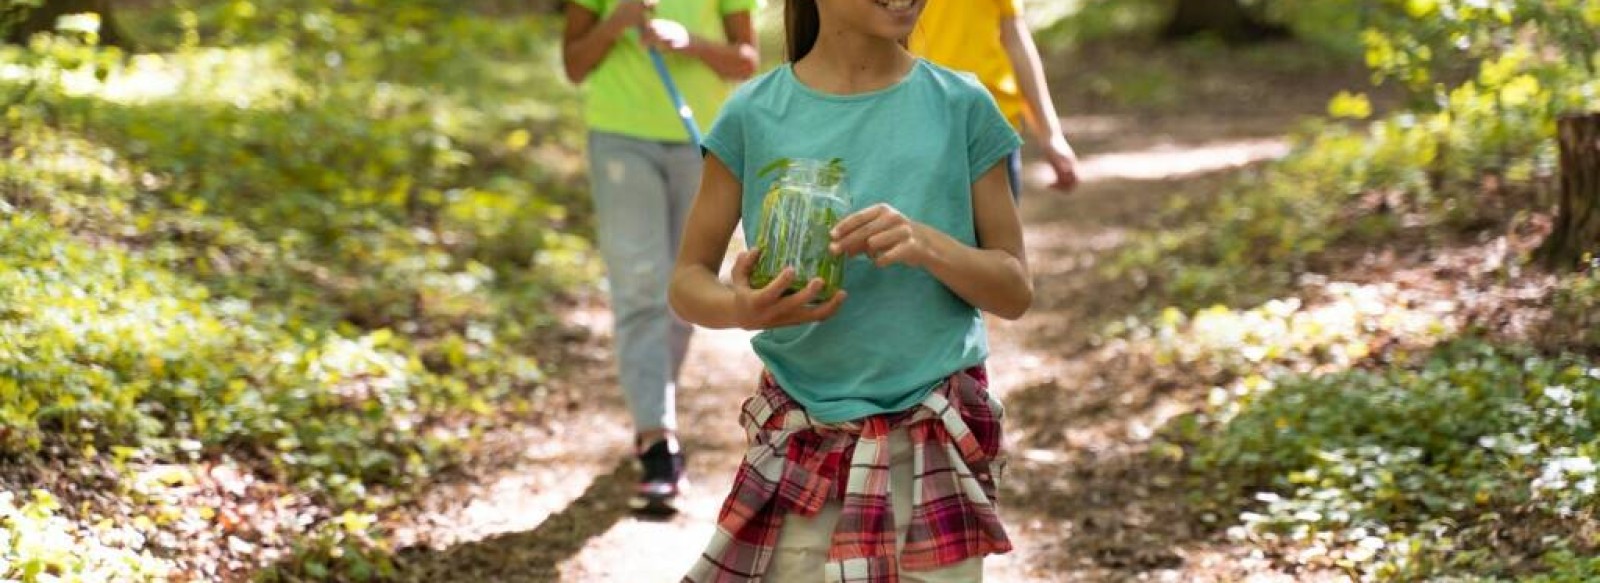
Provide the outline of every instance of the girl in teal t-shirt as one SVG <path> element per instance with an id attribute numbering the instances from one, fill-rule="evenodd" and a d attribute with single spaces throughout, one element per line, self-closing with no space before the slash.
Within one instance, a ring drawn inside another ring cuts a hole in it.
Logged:
<path id="1" fill-rule="evenodd" d="M 768 370 L 765 378 L 805 413 L 806 423 L 851 432 L 885 419 L 891 428 L 909 419 L 935 393 L 956 384 L 950 380 L 979 369 L 988 353 L 982 311 L 1013 320 L 1028 310 L 1032 297 L 1020 226 L 1004 162 L 1021 141 L 983 86 L 970 77 L 913 57 L 900 41 L 913 30 L 924 0 L 789 0 L 786 7 L 789 63 L 742 85 L 731 97 L 706 138 L 705 175 L 691 211 L 669 295 L 677 314 L 704 327 L 761 330 L 751 343 Z M 788 269 L 764 288 L 752 288 L 749 277 L 761 249 L 754 248 L 755 227 L 770 180 L 761 169 L 785 159 L 842 159 L 854 208 L 832 231 L 831 251 L 846 256 L 843 292 L 817 304 L 823 281 L 813 280 L 800 293 L 783 294 L 795 275 Z M 742 507 L 767 490 L 790 493 L 811 483 L 763 488 L 746 485 L 768 474 L 759 467 L 746 467 L 723 515 L 724 539 L 760 546 L 761 536 L 733 531 L 752 526 L 738 519 L 761 511 Z M 730 282 L 719 281 L 718 272 L 731 235 L 742 218 L 750 250 L 737 256 Z M 801 457 L 816 447 L 788 451 L 770 441 L 790 437 L 747 426 L 752 433 L 753 460 L 769 450 Z M 729 550 L 710 550 L 701 575 L 721 569 L 718 562 L 767 555 L 761 550 Z M 773 557 L 785 557 L 785 540 L 848 540 L 860 533 L 813 537 L 791 533 L 787 521 Z M 745 568 L 784 570 L 798 563 L 758 560 Z M 909 472 L 910 458 L 894 456 L 890 473 Z M 786 478 L 806 472 L 774 471 Z"/>
<path id="2" fill-rule="evenodd" d="M 676 428 L 674 405 L 677 374 L 686 352 L 692 327 L 674 318 L 666 303 L 666 289 L 689 204 L 700 180 L 701 158 L 648 55 L 649 48 L 658 50 L 684 98 L 699 120 L 711 120 L 732 88 L 732 82 L 750 77 L 758 64 L 751 14 L 757 0 L 568 0 L 563 41 L 563 66 L 571 82 L 584 84 L 590 185 L 597 216 L 599 245 L 606 266 L 614 318 L 619 380 L 629 405 L 636 434 L 637 454 L 643 470 L 633 504 L 642 511 L 670 511 L 679 491 L 683 469 L 682 454 L 673 433 Z"/>

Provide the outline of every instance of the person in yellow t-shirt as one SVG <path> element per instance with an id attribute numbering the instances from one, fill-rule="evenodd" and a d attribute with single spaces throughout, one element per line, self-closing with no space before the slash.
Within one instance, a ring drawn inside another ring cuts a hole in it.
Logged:
<path id="1" fill-rule="evenodd" d="M 1039 54 L 1023 16 L 1023 0 L 929 0 L 909 43 L 912 52 L 940 65 L 975 74 L 991 93 L 1003 112 L 1019 130 L 1026 126 L 1040 145 L 1056 177 L 1051 187 L 1065 191 L 1074 188 L 1078 182 L 1076 154 L 1064 135 L 1047 84 Z M 1021 162 L 1019 154 L 1014 154 L 1009 163 L 1014 192 L 1021 192 Z"/>
<path id="2" fill-rule="evenodd" d="M 657 49 L 701 132 L 715 119 L 734 82 L 749 78 L 759 65 L 752 16 L 759 0 L 566 0 L 562 54 L 566 77 L 584 88 L 589 177 L 598 225 L 598 245 L 607 270 L 620 384 L 627 399 L 633 421 L 641 479 L 631 503 L 636 510 L 651 513 L 671 512 L 683 481 L 683 454 L 674 435 L 676 381 L 694 328 L 672 315 L 667 302 L 668 283 L 691 203 L 699 185 L 704 160 L 655 68 L 649 50 Z"/>

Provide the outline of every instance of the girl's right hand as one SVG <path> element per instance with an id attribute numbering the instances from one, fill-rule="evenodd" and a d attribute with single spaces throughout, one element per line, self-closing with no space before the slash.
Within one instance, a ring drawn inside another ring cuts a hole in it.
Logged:
<path id="1" fill-rule="evenodd" d="M 788 296 L 783 295 L 796 276 L 792 268 L 786 268 L 764 288 L 751 288 L 750 279 L 760 253 L 759 248 L 739 253 L 732 272 L 735 318 L 740 328 L 751 330 L 762 330 L 824 320 L 832 316 L 839 308 L 847 294 L 841 289 L 828 300 L 818 305 L 809 305 L 823 289 L 824 280 L 813 278 L 803 290 Z"/>

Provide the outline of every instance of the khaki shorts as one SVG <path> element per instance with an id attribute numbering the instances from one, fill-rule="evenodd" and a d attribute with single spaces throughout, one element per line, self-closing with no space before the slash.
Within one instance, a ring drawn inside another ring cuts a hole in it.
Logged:
<path id="1" fill-rule="evenodd" d="M 820 583 L 825 581 L 824 567 L 827 561 L 831 539 L 842 505 L 837 500 L 829 502 L 813 517 L 791 514 L 785 515 L 765 581 L 773 583 Z M 902 547 L 911 518 L 912 506 L 912 445 L 906 429 L 896 429 L 889 434 L 890 460 L 890 487 L 898 549 Z M 972 583 L 982 581 L 982 558 L 973 558 L 937 571 L 900 571 L 900 580 L 906 583 Z"/>

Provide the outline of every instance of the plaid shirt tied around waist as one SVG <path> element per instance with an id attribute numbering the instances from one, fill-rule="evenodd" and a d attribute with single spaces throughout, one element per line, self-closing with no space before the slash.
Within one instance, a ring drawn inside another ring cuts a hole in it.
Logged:
<path id="1" fill-rule="evenodd" d="M 1009 552 L 1012 548 L 996 512 L 996 476 L 1000 446 L 1002 407 L 987 391 L 987 374 L 980 366 L 950 376 L 919 405 L 904 412 L 837 424 L 818 424 L 765 373 L 758 394 L 744 402 L 741 418 L 750 446 L 722 509 L 712 542 L 683 581 L 687 583 L 761 582 L 773 555 L 784 516 L 791 512 L 813 517 L 830 499 L 843 503 L 826 566 L 825 581 L 844 583 L 897 583 L 899 570 L 930 571 L 989 554 Z M 912 518 L 898 559 L 889 474 L 889 432 L 906 427 L 913 449 Z"/>

